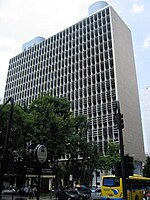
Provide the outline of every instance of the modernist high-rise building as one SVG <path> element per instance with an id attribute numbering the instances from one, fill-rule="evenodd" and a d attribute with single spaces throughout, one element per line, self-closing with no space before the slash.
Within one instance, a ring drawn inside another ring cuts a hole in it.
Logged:
<path id="1" fill-rule="evenodd" d="M 108 142 L 119 142 L 119 137 L 117 127 L 114 121 L 114 117 L 116 100 L 119 100 L 124 118 L 125 127 L 123 131 L 125 153 L 133 155 L 139 167 L 144 158 L 144 150 L 140 111 L 138 91 L 131 34 L 129 29 L 112 7 L 105 2 L 98 2 L 89 7 L 89 16 L 68 28 L 46 39 L 38 37 L 23 45 L 22 53 L 10 59 L 4 98 L 5 102 L 10 96 L 14 97 L 15 103 L 20 104 L 30 104 L 34 99 L 38 98 L 39 94 L 49 92 L 54 96 L 61 97 L 66 97 L 71 103 L 71 111 L 75 115 L 86 114 L 90 128 L 87 133 L 89 141 L 96 141 L 99 145 L 101 152 L 106 152 L 108 147 Z"/>

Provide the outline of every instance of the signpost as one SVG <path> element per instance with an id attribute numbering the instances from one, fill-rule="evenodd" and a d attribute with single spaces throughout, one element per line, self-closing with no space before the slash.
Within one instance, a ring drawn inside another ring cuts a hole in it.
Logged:
<path id="1" fill-rule="evenodd" d="M 43 145 L 38 144 L 35 149 L 34 152 L 34 157 L 38 164 L 38 176 L 37 191 L 37 200 L 39 200 L 40 186 L 40 182 L 41 168 L 41 164 L 45 163 L 45 162 L 47 159 L 47 148 Z"/>
<path id="2" fill-rule="evenodd" d="M 37 147 L 35 149 L 35 157 L 36 157 L 38 162 L 43 163 L 47 160 L 47 148 L 43 145 L 39 145 L 41 144 L 37 145 Z"/>

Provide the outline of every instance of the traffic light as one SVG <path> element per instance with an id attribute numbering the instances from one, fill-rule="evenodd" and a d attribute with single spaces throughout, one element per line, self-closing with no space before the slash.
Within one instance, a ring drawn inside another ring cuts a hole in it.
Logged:
<path id="1" fill-rule="evenodd" d="M 114 117 L 114 123 L 118 125 L 116 126 L 120 129 L 123 129 L 124 127 L 124 125 L 123 114 L 119 113 L 116 114 L 115 112 Z"/>
<path id="2" fill-rule="evenodd" d="M 121 114 L 121 124 L 122 130 L 124 127 L 124 125 L 123 114 Z"/>
<path id="3" fill-rule="evenodd" d="M 116 162 L 114 167 L 115 169 L 114 173 L 116 177 L 121 177 L 121 162 Z"/>
<path id="4" fill-rule="evenodd" d="M 129 156 L 128 153 L 125 157 L 126 173 L 126 177 L 132 176 L 134 172 L 134 162 L 133 164 L 134 160 L 133 156 Z"/>

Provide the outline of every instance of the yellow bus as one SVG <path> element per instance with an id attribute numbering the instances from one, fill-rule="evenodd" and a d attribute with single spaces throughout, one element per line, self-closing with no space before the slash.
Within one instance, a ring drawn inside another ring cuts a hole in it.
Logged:
<path id="1" fill-rule="evenodd" d="M 119 200 L 123 199 L 123 189 L 122 178 L 118 178 L 113 175 L 102 176 L 101 200 Z M 140 175 L 139 175 L 128 176 L 130 177 L 127 179 L 126 178 L 127 194 L 127 200 L 143 200 L 143 195 L 145 191 L 149 188 L 150 188 L 150 178 L 144 177 Z"/>

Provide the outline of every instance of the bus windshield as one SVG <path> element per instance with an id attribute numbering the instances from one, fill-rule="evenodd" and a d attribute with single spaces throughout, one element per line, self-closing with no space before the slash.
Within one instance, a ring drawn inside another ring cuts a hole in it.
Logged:
<path id="1" fill-rule="evenodd" d="M 107 186 L 112 187 L 120 186 L 120 180 L 114 177 L 107 177 L 103 178 L 103 186 Z"/>

